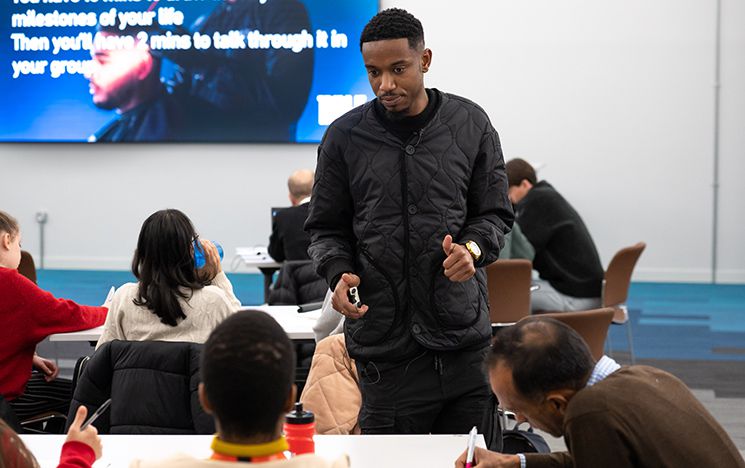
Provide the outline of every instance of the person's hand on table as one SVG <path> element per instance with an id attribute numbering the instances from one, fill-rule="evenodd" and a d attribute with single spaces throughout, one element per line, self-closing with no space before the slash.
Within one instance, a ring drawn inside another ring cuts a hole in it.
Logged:
<path id="1" fill-rule="evenodd" d="M 520 468 L 520 461 L 518 455 L 511 455 L 494 452 L 479 447 L 475 447 L 474 452 L 474 457 L 472 465 L 475 468 Z M 463 468 L 466 466 L 467 454 L 467 449 L 461 455 L 455 462 L 455 468 Z"/>
<path id="2" fill-rule="evenodd" d="M 355 319 L 361 318 L 368 310 L 368 306 L 363 304 L 358 308 L 349 301 L 348 293 L 351 287 L 358 287 L 360 283 L 360 279 L 357 275 L 350 273 L 344 273 L 338 282 L 333 292 L 332 299 L 332 308 L 348 318 Z"/>
<path id="3" fill-rule="evenodd" d="M 215 278 L 215 276 L 222 271 L 222 266 L 217 248 L 211 240 L 203 239 L 199 239 L 205 258 L 205 265 L 199 271 L 199 276 L 202 281 L 208 282 Z"/>
<path id="4" fill-rule="evenodd" d="M 89 424 L 83 432 L 80 429 L 86 418 L 87 414 L 87 408 L 82 405 L 78 407 L 74 420 L 71 424 L 67 434 L 66 442 L 75 441 L 83 443 L 89 446 L 93 449 L 97 460 L 101 458 L 102 454 L 102 443 L 97 431 L 93 424 Z"/>
<path id="5" fill-rule="evenodd" d="M 45 381 L 50 382 L 54 380 L 59 374 L 59 369 L 56 364 L 52 361 L 48 359 L 42 357 L 34 353 L 33 360 L 33 367 L 35 368 L 44 374 Z"/>
<path id="6" fill-rule="evenodd" d="M 453 243 L 452 235 L 448 234 L 444 239 L 442 245 L 446 258 L 443 263 L 444 273 L 449 280 L 455 282 L 465 282 L 475 275 L 475 268 L 473 258 L 464 245 Z"/>

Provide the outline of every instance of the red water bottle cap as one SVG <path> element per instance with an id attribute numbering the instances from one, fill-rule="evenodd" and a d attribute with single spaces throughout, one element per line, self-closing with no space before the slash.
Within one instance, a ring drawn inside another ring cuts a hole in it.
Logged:
<path id="1" fill-rule="evenodd" d="M 296 402 L 292 411 L 286 414 L 286 422 L 289 424 L 308 424 L 314 422 L 314 415 L 312 412 L 304 410 L 302 402 Z"/>

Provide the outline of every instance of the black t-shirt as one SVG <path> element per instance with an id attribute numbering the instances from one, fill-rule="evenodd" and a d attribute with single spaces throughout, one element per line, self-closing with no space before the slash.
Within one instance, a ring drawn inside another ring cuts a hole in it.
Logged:
<path id="1" fill-rule="evenodd" d="M 434 115 L 437 108 L 439 107 L 440 101 L 439 93 L 431 89 L 426 89 L 428 99 L 428 103 L 425 109 L 418 115 L 399 118 L 391 118 L 383 105 L 381 104 L 379 99 L 375 99 L 374 106 L 376 115 L 383 126 L 405 143 L 410 138 L 412 134 L 424 128 Z"/>

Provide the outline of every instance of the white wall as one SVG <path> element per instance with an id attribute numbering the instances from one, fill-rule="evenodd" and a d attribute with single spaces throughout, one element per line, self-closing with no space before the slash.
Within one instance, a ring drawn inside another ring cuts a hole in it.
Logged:
<path id="1" fill-rule="evenodd" d="M 522 157 L 546 165 L 539 175 L 554 184 L 576 207 L 588 224 L 606 264 L 617 249 L 643 239 L 649 245 L 638 266 L 636 280 L 708 281 L 711 276 L 714 127 L 715 0 L 609 1 L 549 0 L 436 2 L 420 0 L 382 1 L 381 7 L 397 6 L 408 9 L 424 22 L 427 45 L 434 50 L 434 63 L 426 79 L 427 85 L 469 97 L 484 107 L 501 135 L 505 158 Z M 270 228 L 267 207 L 286 204 L 285 178 L 293 169 L 315 165 L 314 145 L 0 145 L 0 207 L 19 217 L 25 232 L 24 246 L 39 254 L 34 212 L 48 210 L 46 267 L 77 268 L 127 268 L 142 220 L 157 208 L 178 207 L 188 213 L 202 235 L 222 241 L 229 258 L 236 246 L 266 243 Z M 745 130 L 745 29 L 745 5 L 737 0 L 724 0 L 720 144 L 719 280 L 745 283 Z"/>

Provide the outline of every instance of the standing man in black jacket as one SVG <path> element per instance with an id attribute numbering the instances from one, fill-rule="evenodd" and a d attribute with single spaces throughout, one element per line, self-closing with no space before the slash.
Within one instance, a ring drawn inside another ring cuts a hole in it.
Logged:
<path id="1" fill-rule="evenodd" d="M 489 393 L 481 362 L 491 335 L 484 267 L 496 259 L 513 219 L 499 138 L 483 109 L 467 99 L 424 87 L 423 75 L 430 68 L 432 52 L 424 47 L 423 25 L 407 11 L 394 8 L 380 12 L 365 26 L 360 39 L 362 55 L 376 99 L 345 114 L 329 127 L 320 146 L 312 201 L 306 228 L 311 234 L 310 255 L 333 291 L 333 307 L 345 316 L 346 343 L 350 356 L 357 361 L 363 402 L 359 420 L 363 433 L 463 433 L 480 424 Z M 349 301 L 348 291 L 357 286 L 361 302 L 358 306 Z"/>
<path id="2" fill-rule="evenodd" d="M 531 294 L 531 311 L 567 311 L 586 310 L 599 307 L 604 272 L 594 243 L 585 224 L 574 208 L 546 181 L 537 181 L 534 168 L 523 159 L 512 159 L 506 165 L 510 199 L 516 206 L 516 221 L 535 250 L 533 265 L 540 275 L 539 288 Z"/>

